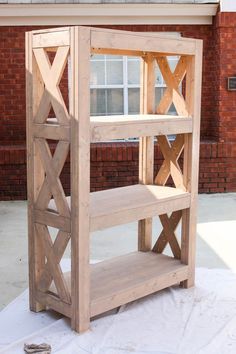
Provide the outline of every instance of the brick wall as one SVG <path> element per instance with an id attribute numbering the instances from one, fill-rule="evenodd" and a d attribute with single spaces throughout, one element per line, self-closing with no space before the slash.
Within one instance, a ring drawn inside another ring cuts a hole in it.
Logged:
<path id="1" fill-rule="evenodd" d="M 236 14 L 224 14 L 219 13 L 213 25 L 197 26 L 158 26 L 154 25 L 140 26 L 114 26 L 114 28 L 137 31 L 171 31 L 180 32 L 183 36 L 204 39 L 203 79 L 201 135 L 201 153 L 199 190 L 206 193 L 236 191 L 236 125 L 235 121 L 236 109 L 236 93 L 226 91 L 226 77 L 236 73 L 236 54 L 234 54 L 236 37 Z M 24 32 L 34 28 L 26 27 L 0 27 L 0 91 L 1 113 L 0 138 L 0 200 L 19 199 L 26 199 L 25 136 L 25 91 L 24 56 Z M 91 149 L 91 189 L 95 190 L 125 185 L 138 182 L 138 148 L 136 143 L 110 143 L 93 145 Z M 66 166 L 62 174 L 63 183 L 67 191 L 69 187 L 69 167 Z M 156 150 L 156 170 L 161 163 L 161 154 Z"/>

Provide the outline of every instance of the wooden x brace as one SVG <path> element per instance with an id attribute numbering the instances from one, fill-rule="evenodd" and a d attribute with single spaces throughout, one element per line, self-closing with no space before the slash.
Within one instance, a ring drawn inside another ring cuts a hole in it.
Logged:
<path id="1" fill-rule="evenodd" d="M 65 68 L 69 51 L 69 46 L 58 47 L 52 66 L 50 62 L 47 54 L 43 48 L 38 48 L 33 50 L 35 58 L 39 68 L 43 81 L 45 85 L 44 91 L 41 98 L 37 112 L 34 118 L 35 123 L 43 123 L 47 120 L 52 104 L 56 117 L 60 124 L 68 125 L 69 115 L 66 106 L 59 87 L 59 84 Z"/>
<path id="2" fill-rule="evenodd" d="M 41 160 L 46 174 L 44 181 L 38 195 L 36 202 L 36 208 L 42 210 L 48 209 L 47 208 L 52 195 L 53 196 L 58 212 L 65 217 L 69 217 L 70 211 L 59 176 L 63 167 L 68 154 L 69 148 L 69 143 L 64 141 L 60 141 L 58 142 L 53 158 L 49 147 L 45 139 L 37 138 L 39 139 L 35 139 L 35 144 L 37 145 L 39 152 L 41 156 Z"/>
<path id="3" fill-rule="evenodd" d="M 182 215 L 182 211 L 180 210 L 172 213 L 170 217 L 169 218 L 167 214 L 160 215 L 159 217 L 163 227 L 163 229 L 152 250 L 154 252 L 158 253 L 162 253 L 166 247 L 167 243 L 169 243 L 173 254 L 175 258 L 180 259 L 181 257 L 181 250 L 178 242 L 176 238 L 175 231 L 180 221 Z"/>
<path id="4" fill-rule="evenodd" d="M 188 116 L 188 112 L 186 107 L 186 103 L 182 95 L 179 91 L 179 86 L 183 79 L 186 73 L 186 67 L 187 63 L 186 61 L 186 57 L 182 56 L 179 61 L 173 74 L 170 68 L 166 57 L 157 57 L 156 60 L 157 62 L 165 82 L 167 87 L 161 100 L 157 108 L 157 113 L 162 114 L 166 114 L 168 111 L 172 103 L 174 104 L 178 115 L 183 116 Z"/>
<path id="5" fill-rule="evenodd" d="M 70 237 L 66 232 L 59 231 L 56 239 L 53 245 L 47 226 L 45 225 L 35 223 L 35 225 L 37 232 L 39 238 L 47 260 L 44 271 L 41 275 L 39 282 L 39 288 L 43 291 L 48 290 L 48 289 L 53 279 L 58 292 L 58 296 L 65 302 L 70 303 L 70 294 L 60 266 L 60 261 L 62 257 Z"/>
<path id="6" fill-rule="evenodd" d="M 161 150 L 164 157 L 164 161 L 155 179 L 155 184 L 160 185 L 165 185 L 170 175 L 171 175 L 174 182 L 176 188 L 181 188 L 186 191 L 184 184 L 183 177 L 180 167 L 178 163 L 178 159 L 181 154 L 184 147 L 184 135 L 182 134 L 177 135 L 175 140 L 171 146 L 170 142 L 166 136 L 158 136 L 157 139 Z"/>

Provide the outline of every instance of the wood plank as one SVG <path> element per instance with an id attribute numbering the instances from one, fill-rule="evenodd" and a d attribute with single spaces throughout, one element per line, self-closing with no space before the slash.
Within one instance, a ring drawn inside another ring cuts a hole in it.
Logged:
<path id="1" fill-rule="evenodd" d="M 90 279 L 89 256 L 89 202 L 90 180 L 90 124 L 89 126 L 90 113 L 90 29 L 79 27 L 71 28 L 71 69 L 72 73 L 71 80 L 71 93 L 70 102 L 72 102 L 70 109 L 71 125 L 71 219 L 71 225 L 72 275 L 71 294 L 72 292 L 72 328 L 78 332 L 86 331 L 89 327 L 90 311 Z"/>
<path id="2" fill-rule="evenodd" d="M 183 150 L 184 146 L 184 135 L 179 133 L 171 146 L 170 142 L 166 136 L 158 136 L 157 140 L 164 158 L 163 164 L 159 170 L 157 175 L 155 178 L 155 183 L 159 185 L 165 185 L 170 175 L 172 178 L 176 188 L 181 188 L 182 190 L 186 190 L 184 183 L 181 169 L 179 165 L 178 160 Z"/>
<path id="3" fill-rule="evenodd" d="M 120 31 L 119 33 L 115 31 L 108 31 L 98 30 L 95 28 L 91 28 L 91 47 L 95 48 L 129 50 L 149 52 L 159 52 L 166 53 L 174 55 L 179 55 L 183 54 L 188 55 L 193 55 L 195 52 L 195 41 L 193 40 L 187 41 L 181 38 L 168 38 L 164 36 L 154 34 L 146 36 L 142 33 L 135 33 Z"/>
<path id="4" fill-rule="evenodd" d="M 53 210 L 54 211 L 46 210 L 48 211 L 37 210 L 39 209 L 34 209 L 34 216 L 35 222 L 53 227 L 62 230 L 62 231 L 70 233 L 71 229 L 71 225 L 70 218 L 65 217 L 58 214 Z M 54 206 L 55 208 L 55 203 Z"/>
<path id="5" fill-rule="evenodd" d="M 70 44 L 70 34 L 69 30 L 61 30 L 49 32 L 48 29 L 46 33 L 41 32 L 37 33 L 35 32 L 33 36 L 33 48 L 41 48 L 54 47 L 69 46 Z"/>
<path id="6" fill-rule="evenodd" d="M 34 137 L 39 138 L 41 138 L 53 140 L 58 140 L 69 141 L 70 139 L 70 127 L 68 126 L 62 126 L 54 124 L 34 124 L 33 127 L 33 133 Z"/>
<path id="7" fill-rule="evenodd" d="M 51 281 L 53 278 L 57 291 L 59 297 L 63 302 L 70 303 L 70 294 L 60 266 L 60 262 L 59 255 L 54 251 L 58 251 L 56 247 L 53 247 L 53 243 L 47 227 L 46 225 L 38 224 L 36 222 L 35 226 L 37 231 L 37 235 L 44 251 L 44 255 L 47 259 L 47 262 L 44 267 L 43 272 L 41 272 L 39 280 L 37 286 L 42 290 L 49 290 L 46 288 L 42 289 L 41 286 L 49 287 L 50 283 L 51 283 L 50 279 L 47 279 L 44 277 L 45 271 L 50 275 Z M 62 246 L 61 242 L 59 246 Z"/>
<path id="8" fill-rule="evenodd" d="M 199 162 L 200 127 L 201 105 L 201 91 L 202 69 L 202 58 L 203 42 L 200 40 L 196 40 L 196 52 L 195 56 L 188 59 L 186 82 L 186 99 L 188 111 L 193 117 L 193 135 L 188 134 L 185 139 L 184 160 L 184 181 L 187 191 L 191 193 L 191 205 L 189 209 L 183 211 L 182 223 L 181 248 L 181 262 L 189 265 L 189 276 L 187 280 L 182 283 L 182 286 L 187 288 L 194 285 L 195 277 L 195 263 L 196 241 L 197 208 L 198 186 Z"/>
<path id="9" fill-rule="evenodd" d="M 97 142 L 107 140 L 126 138 L 141 137 L 149 136 L 168 135 L 184 133 L 190 133 L 192 130 L 192 118 L 178 116 L 147 114 L 139 115 L 104 116 L 96 117 L 92 116 L 90 119 L 90 136 L 92 142 Z"/>
<path id="10" fill-rule="evenodd" d="M 133 253 L 90 265 L 91 273 L 91 308 L 90 317 L 94 316 L 144 296 L 178 283 L 188 277 L 188 266 L 184 265 L 178 260 L 164 255 L 156 254 L 152 252 L 133 252 Z M 69 286 L 70 286 L 70 272 L 64 274 Z M 51 286 L 51 291 L 55 290 L 55 286 Z"/>
<path id="11" fill-rule="evenodd" d="M 44 172 L 38 152 L 35 148 L 32 129 L 33 121 L 33 117 L 39 103 L 43 90 L 43 84 L 42 79 L 32 53 L 32 34 L 27 31 L 25 39 L 26 54 L 25 58 L 26 62 L 26 109 L 27 139 L 27 187 L 28 209 L 28 242 L 29 264 L 29 292 L 30 310 L 37 312 L 43 310 L 44 306 L 41 302 L 37 300 L 35 296 L 38 278 L 45 261 L 43 251 L 37 239 L 34 224 L 34 203 L 42 184 L 44 176 Z"/>
<path id="12" fill-rule="evenodd" d="M 68 125 L 69 121 L 69 115 L 62 95 L 59 86 L 60 81 L 62 76 L 67 62 L 69 50 L 68 46 L 64 47 L 60 47 L 58 48 L 54 59 L 52 65 L 47 54 L 43 48 L 37 48 L 33 50 L 41 74 L 45 85 L 45 89 L 37 111 L 35 115 L 35 123 L 43 123 L 47 120 L 50 109 L 52 104 L 57 119 L 60 124 Z"/>
<path id="13" fill-rule="evenodd" d="M 52 158 L 52 156 L 49 146 L 45 139 L 37 138 L 35 141 L 37 147 L 38 147 L 45 172 L 46 176 L 38 197 L 36 201 L 36 207 L 41 210 L 47 209 L 49 201 L 52 195 L 53 195 L 57 210 L 61 215 L 65 217 L 69 217 L 70 211 L 60 179 L 60 175 L 69 151 L 69 143 L 64 141 L 59 141 L 54 154 Z"/>
<path id="14" fill-rule="evenodd" d="M 71 316 L 72 311 L 71 310 L 71 305 L 64 302 L 59 299 L 55 294 L 49 293 L 45 293 L 39 290 L 36 291 L 35 296 L 37 300 L 38 301 L 43 304 L 46 309 L 46 307 L 52 309 L 57 312 L 60 313 L 65 316 L 70 318 Z"/>
<path id="15" fill-rule="evenodd" d="M 141 220 L 150 217 L 167 213 L 176 210 L 184 209 L 189 207 L 190 199 L 190 194 L 175 188 L 140 184 L 136 185 L 130 186 L 90 193 L 90 231 L 93 231 L 117 225 L 131 222 L 137 220 Z"/>
<path id="16" fill-rule="evenodd" d="M 163 228 L 162 232 L 160 233 L 159 237 L 156 242 L 152 249 L 153 252 L 162 253 L 167 245 L 170 239 L 169 234 L 167 229 Z M 169 218 L 169 223 L 171 226 L 171 230 L 174 231 L 177 227 L 179 223 L 182 216 L 182 210 L 178 210 L 178 211 L 173 212 Z M 164 215 L 165 218 L 169 216 L 165 215 Z M 179 248 L 177 245 L 177 249 Z M 172 252 L 174 251 L 173 249 Z M 181 250 L 180 253 L 181 255 Z M 176 257 L 179 258 L 181 257 Z"/>
<path id="17" fill-rule="evenodd" d="M 152 55 L 148 54 L 141 60 L 140 81 L 140 114 L 151 114 L 155 113 L 155 59 Z M 139 142 L 139 183 L 146 184 L 153 184 L 154 164 L 154 138 L 152 134 L 149 136 L 144 136 L 140 137 Z M 150 251 L 152 244 L 152 218 L 146 218 L 148 219 L 139 220 L 138 225 L 138 251 Z"/>

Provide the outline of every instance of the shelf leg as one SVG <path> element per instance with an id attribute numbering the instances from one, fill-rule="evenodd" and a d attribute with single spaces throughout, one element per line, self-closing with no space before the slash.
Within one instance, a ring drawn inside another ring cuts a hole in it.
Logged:
<path id="1" fill-rule="evenodd" d="M 71 257 L 72 262 L 71 267 L 71 285 L 72 311 L 71 326 L 77 332 L 83 332 L 89 329 L 90 323 L 90 276 L 89 253 L 89 204 L 90 182 L 90 127 L 89 123 L 90 117 L 90 94 L 89 79 L 90 75 L 89 71 L 90 63 L 90 29 L 75 27 L 71 29 L 71 101 L 73 103 L 70 108 L 71 124 L 71 229 L 71 248 L 72 252 Z"/>
<path id="2" fill-rule="evenodd" d="M 150 55 L 146 55 L 143 59 L 141 63 L 141 75 L 140 79 L 141 83 L 140 98 L 140 113 L 144 114 L 151 113 L 155 113 L 155 74 L 154 57 Z M 141 137 L 139 145 L 139 182 L 143 184 L 153 184 L 154 153 L 154 141 L 153 137 Z M 146 252 L 151 250 L 152 244 L 152 218 L 147 218 L 139 221 L 138 228 L 138 250 Z"/>

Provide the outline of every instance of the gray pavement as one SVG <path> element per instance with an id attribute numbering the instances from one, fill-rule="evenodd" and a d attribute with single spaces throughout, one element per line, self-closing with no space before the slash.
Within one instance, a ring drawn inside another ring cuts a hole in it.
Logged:
<path id="1" fill-rule="evenodd" d="M 236 246 L 236 193 L 222 194 L 200 195 L 199 198 L 197 237 L 197 267 L 222 268 L 236 269 L 236 258 L 235 254 Z M 27 287 L 27 226 L 26 201 L 19 201 L 15 202 L 0 202 L 0 305 L 0 309 L 11 301 Z M 101 260 L 126 253 L 136 250 L 137 244 L 137 223 L 132 223 L 97 232 L 91 233 L 91 259 Z M 158 219 L 154 218 L 153 237 L 154 242 L 161 229 Z M 167 249 L 165 253 L 169 254 L 171 250 Z M 69 250 L 67 250 L 66 257 L 69 257 Z M 180 230 L 176 230 L 178 235 Z"/>

